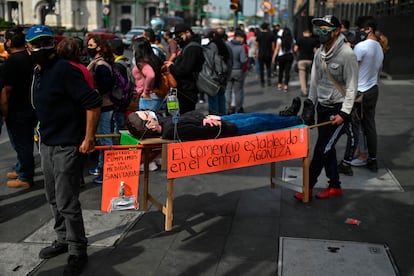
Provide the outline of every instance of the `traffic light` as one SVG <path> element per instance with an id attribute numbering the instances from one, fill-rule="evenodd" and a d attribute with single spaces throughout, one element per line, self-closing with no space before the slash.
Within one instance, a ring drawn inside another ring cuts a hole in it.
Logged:
<path id="1" fill-rule="evenodd" d="M 240 5 L 239 0 L 230 0 L 230 9 L 235 12 L 238 11 L 239 11 L 240 7 Z"/>

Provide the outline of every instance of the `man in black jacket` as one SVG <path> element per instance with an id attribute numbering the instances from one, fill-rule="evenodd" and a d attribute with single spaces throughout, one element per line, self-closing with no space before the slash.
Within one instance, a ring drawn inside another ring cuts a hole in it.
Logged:
<path id="1" fill-rule="evenodd" d="M 80 275 L 87 262 L 87 242 L 79 197 L 83 155 L 94 151 L 96 131 L 102 103 L 102 98 L 87 82 L 81 70 L 71 65 L 68 61 L 57 57 L 54 42 L 53 33 L 48 26 L 36 25 L 27 30 L 26 37 L 27 49 L 33 60 L 37 65 L 34 71 L 32 99 L 40 124 L 41 144 L 41 156 L 44 178 L 45 194 L 55 220 L 54 227 L 57 238 L 51 245 L 42 249 L 38 256 L 43 259 L 48 259 L 67 252 L 69 253 L 68 262 L 64 269 L 63 276 Z"/>
<path id="2" fill-rule="evenodd" d="M 196 73 L 200 72 L 204 61 L 201 44 L 200 43 L 200 37 L 194 34 L 190 27 L 181 23 L 175 26 L 175 38 L 181 49 L 181 52 L 176 59 L 174 63 L 170 61 L 166 61 L 165 63 L 168 67 L 170 71 L 177 81 L 178 96 L 180 113 L 183 114 L 189 111 L 195 110 L 195 107 L 198 100 L 198 91 L 196 85 Z M 193 41 L 197 43 L 188 44 Z"/>

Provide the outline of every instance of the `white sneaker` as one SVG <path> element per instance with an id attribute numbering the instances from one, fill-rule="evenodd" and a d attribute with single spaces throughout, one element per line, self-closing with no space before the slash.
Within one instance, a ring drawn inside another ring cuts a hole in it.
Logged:
<path id="1" fill-rule="evenodd" d="M 367 159 L 361 159 L 355 158 L 357 159 L 354 159 L 351 161 L 351 165 L 356 167 L 360 167 L 368 165 L 367 164 Z"/>
<path id="2" fill-rule="evenodd" d="M 156 158 L 152 161 L 155 162 L 156 165 L 161 166 L 162 166 L 162 158 L 160 157 L 161 158 Z"/>
<path id="3" fill-rule="evenodd" d="M 158 168 L 157 164 L 153 161 L 149 163 L 149 171 L 154 171 L 158 170 Z M 143 162 L 140 166 L 140 171 L 144 171 L 144 165 Z"/>

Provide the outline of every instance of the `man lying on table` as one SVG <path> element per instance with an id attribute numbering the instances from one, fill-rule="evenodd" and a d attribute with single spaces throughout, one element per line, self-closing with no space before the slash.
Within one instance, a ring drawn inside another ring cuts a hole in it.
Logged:
<path id="1" fill-rule="evenodd" d="M 127 124 L 129 132 L 135 137 L 139 139 L 159 137 L 172 140 L 175 136 L 181 141 L 201 140 L 250 134 L 265 131 L 275 130 L 302 124 L 312 122 L 314 115 L 314 108 L 305 105 L 301 117 L 296 116 L 300 109 L 301 104 L 300 97 L 293 98 L 291 106 L 277 115 L 264 113 L 240 113 L 222 116 L 212 115 L 205 116 L 199 112 L 193 111 L 181 115 L 176 127 L 170 117 L 165 117 L 157 116 L 155 112 L 149 111 L 139 111 L 132 113 L 128 116 Z M 176 130 L 177 135 L 173 135 Z"/>

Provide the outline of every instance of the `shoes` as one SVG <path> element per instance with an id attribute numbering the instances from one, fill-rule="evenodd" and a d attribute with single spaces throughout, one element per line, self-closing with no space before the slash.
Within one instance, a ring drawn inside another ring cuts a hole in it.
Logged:
<path id="1" fill-rule="evenodd" d="M 294 198 L 300 201 L 303 201 L 304 196 L 303 192 L 296 192 L 294 196 Z M 312 198 L 312 194 L 313 190 L 311 189 L 309 189 L 309 200 L 313 199 Z"/>
<path id="2" fill-rule="evenodd" d="M 102 175 L 98 175 L 97 177 L 93 179 L 93 182 L 97 184 L 102 184 L 103 182 L 103 176 Z"/>
<path id="3" fill-rule="evenodd" d="M 16 180 L 11 180 L 7 181 L 7 186 L 11 188 L 23 188 L 32 186 L 30 181 L 23 181 L 19 179 L 14 179 Z"/>
<path id="4" fill-rule="evenodd" d="M 337 188 L 329 187 L 324 190 L 323 191 L 316 194 L 316 198 L 321 199 L 325 199 L 333 197 L 337 197 L 342 196 L 343 193 L 341 188 Z"/>
<path id="5" fill-rule="evenodd" d="M 237 110 L 237 113 L 244 113 L 244 109 L 245 108 L 241 107 Z"/>
<path id="6" fill-rule="evenodd" d="M 65 266 L 63 275 L 66 276 L 73 276 L 80 275 L 85 267 L 88 261 L 88 257 L 85 253 L 85 255 L 79 255 L 81 256 L 73 255 L 69 255 L 67 265 Z"/>
<path id="7" fill-rule="evenodd" d="M 18 177 L 18 175 L 16 171 L 12 171 L 7 173 L 7 178 L 12 179 L 17 179 Z"/>
<path id="8" fill-rule="evenodd" d="M 355 158 L 357 159 L 353 159 L 351 162 L 351 165 L 357 167 L 362 167 L 367 165 L 367 159 L 363 159 Z"/>
<path id="9" fill-rule="evenodd" d="M 308 99 L 307 98 L 304 102 L 304 106 L 302 112 L 302 118 L 305 124 L 308 125 L 314 125 L 315 123 L 315 108 L 313 103 L 312 100 Z"/>
<path id="10" fill-rule="evenodd" d="M 286 94 L 288 91 L 288 87 L 286 84 L 283 89 Z"/>
<path id="11" fill-rule="evenodd" d="M 235 107 L 230 107 L 227 112 L 227 116 L 228 115 L 236 113 Z"/>
<path id="12" fill-rule="evenodd" d="M 149 163 L 149 171 L 154 171 L 158 170 L 158 168 L 157 164 L 153 161 Z M 144 171 L 144 165 L 143 162 L 140 166 L 140 171 Z"/>
<path id="13" fill-rule="evenodd" d="M 367 161 L 366 168 L 367 168 L 372 172 L 376 173 L 378 172 L 378 168 L 376 159 L 368 159 Z"/>
<path id="14" fill-rule="evenodd" d="M 162 158 L 160 157 L 158 158 L 154 158 L 153 162 L 158 166 L 162 166 Z"/>
<path id="15" fill-rule="evenodd" d="M 338 173 L 339 173 L 349 176 L 353 176 L 353 171 L 351 165 L 347 165 L 343 162 L 341 162 L 338 166 Z"/>
<path id="16" fill-rule="evenodd" d="M 282 90 L 282 84 L 278 84 L 277 87 L 278 90 Z"/>
<path id="17" fill-rule="evenodd" d="M 301 107 L 301 101 L 299 97 L 295 97 L 292 101 L 292 102 L 291 106 L 282 111 L 279 112 L 279 115 L 282 116 L 297 116 L 297 114 L 299 111 Z"/>
<path id="18" fill-rule="evenodd" d="M 201 104 L 205 103 L 206 102 L 202 99 L 201 98 L 198 102 Z"/>
<path id="19" fill-rule="evenodd" d="M 102 173 L 102 168 L 100 167 L 94 167 L 96 168 L 92 168 L 89 170 L 89 174 L 92 175 L 98 176 L 99 175 Z"/>
<path id="20" fill-rule="evenodd" d="M 68 244 L 61 243 L 55 240 L 52 244 L 53 245 L 43 248 L 39 253 L 39 258 L 44 259 L 48 259 L 59 255 L 64 253 L 68 252 Z"/>

